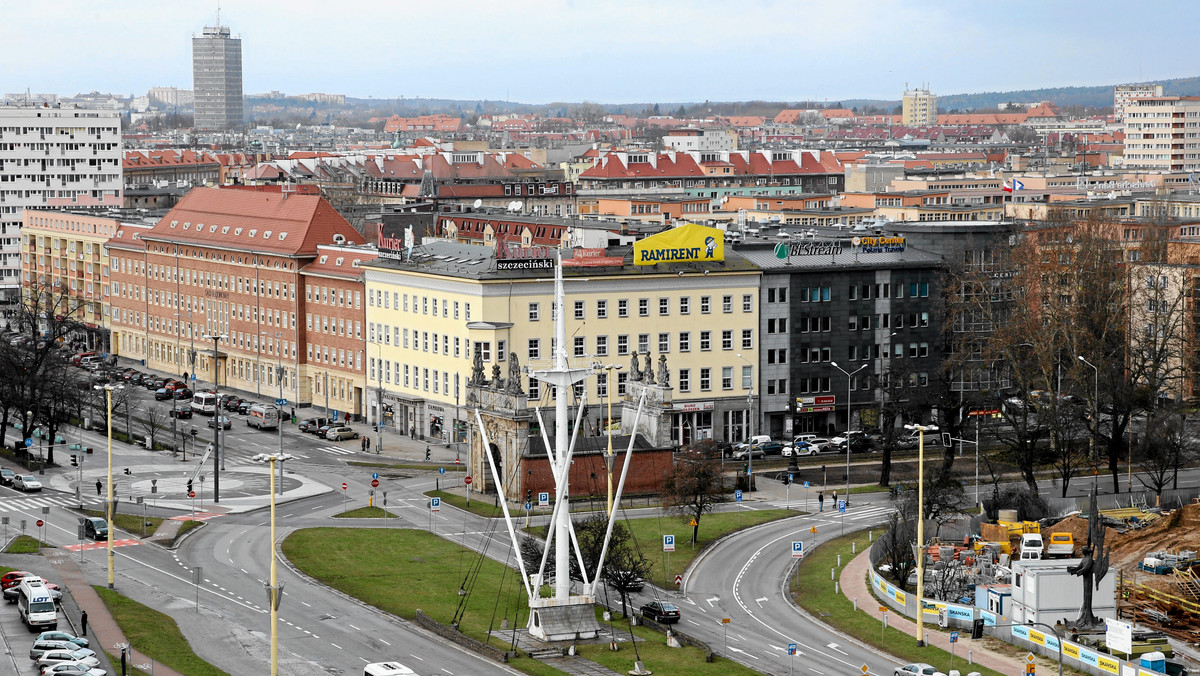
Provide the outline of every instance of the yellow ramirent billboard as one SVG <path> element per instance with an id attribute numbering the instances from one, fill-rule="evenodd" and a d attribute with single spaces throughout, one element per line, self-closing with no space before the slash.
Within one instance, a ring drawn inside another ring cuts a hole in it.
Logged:
<path id="1" fill-rule="evenodd" d="M 718 229 L 706 227 L 695 224 L 687 224 L 646 238 L 634 244 L 634 265 L 652 265 L 660 263 L 701 262 L 724 261 L 724 232 Z"/>

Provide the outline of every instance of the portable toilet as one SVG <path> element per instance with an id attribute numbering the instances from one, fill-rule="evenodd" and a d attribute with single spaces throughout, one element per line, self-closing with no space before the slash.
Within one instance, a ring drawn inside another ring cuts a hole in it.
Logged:
<path id="1" fill-rule="evenodd" d="M 1140 658 L 1140 666 L 1158 673 L 1166 673 L 1166 656 L 1161 652 L 1152 652 L 1144 654 Z"/>

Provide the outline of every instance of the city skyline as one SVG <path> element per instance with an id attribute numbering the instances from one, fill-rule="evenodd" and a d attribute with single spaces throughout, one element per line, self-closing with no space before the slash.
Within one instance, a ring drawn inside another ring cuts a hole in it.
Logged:
<path id="1" fill-rule="evenodd" d="M 905 88 L 926 84 L 937 95 L 1047 87 L 1099 85 L 1192 76 L 1197 73 L 1188 53 L 1189 29 L 1200 17 L 1200 5 L 1152 1 L 1171 22 L 1125 22 L 1118 19 L 1127 6 L 1115 2 L 1057 3 L 1009 2 L 1002 7 L 934 2 L 895 3 L 867 0 L 830 7 L 761 0 L 731 10 L 716 2 L 658 2 L 542 3 L 526 0 L 499 5 L 475 2 L 420 6 L 346 0 L 332 13 L 323 2 L 299 0 L 284 4 L 225 1 L 220 8 L 220 23 L 244 40 L 244 92 L 339 93 L 358 98 L 431 98 L 504 100 L 537 103 L 590 100 L 602 103 L 772 100 L 898 99 Z M 8 8 L 12 55 L 0 68 L 5 92 L 44 92 L 65 95 L 94 91 L 140 95 L 156 85 L 192 89 L 190 38 L 217 21 L 217 3 L 210 0 L 102 5 L 74 0 L 54 0 Z"/>

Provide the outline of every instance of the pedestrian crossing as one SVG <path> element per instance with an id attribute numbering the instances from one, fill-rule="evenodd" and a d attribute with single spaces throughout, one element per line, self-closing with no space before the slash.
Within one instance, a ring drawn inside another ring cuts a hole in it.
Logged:
<path id="1" fill-rule="evenodd" d="M 106 541 L 96 541 L 73 545 L 65 545 L 64 549 L 75 552 L 96 550 L 97 549 L 107 549 L 108 545 Z M 135 546 L 143 543 L 135 539 L 117 539 L 112 542 L 113 548 L 128 546 Z"/>
<path id="2" fill-rule="evenodd" d="M 36 496 L 24 496 L 8 498 L 0 498 L 0 512 L 13 511 L 26 511 L 38 509 L 42 507 L 78 507 L 81 502 L 72 495 L 43 494 Z M 99 498 L 84 496 L 82 503 L 86 506 L 90 505 L 103 504 L 103 500 Z"/>
<path id="3" fill-rule="evenodd" d="M 358 452 L 354 449 L 349 447 L 329 446 L 322 446 L 317 449 L 328 454 L 339 455 L 352 455 Z"/>
<path id="4" fill-rule="evenodd" d="M 818 511 L 818 506 L 815 501 L 810 501 L 807 511 L 814 517 L 838 520 L 844 517 L 847 520 L 867 522 L 881 521 L 885 517 L 896 510 L 892 505 L 880 505 L 848 506 L 844 515 L 838 512 L 837 507 L 829 508 L 828 503 L 824 512 Z M 798 501 L 794 499 L 789 502 L 782 500 L 773 500 L 768 502 L 772 507 L 805 510 L 805 505 L 803 500 Z"/>

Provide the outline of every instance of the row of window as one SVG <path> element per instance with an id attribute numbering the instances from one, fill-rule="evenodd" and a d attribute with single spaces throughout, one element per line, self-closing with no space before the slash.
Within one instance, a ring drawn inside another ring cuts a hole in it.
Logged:
<path id="1" fill-rule="evenodd" d="M 594 300 L 594 311 L 596 319 L 605 319 L 609 317 L 609 301 L 605 299 Z M 672 298 L 660 297 L 657 301 L 657 316 L 671 316 Z M 573 318 L 577 320 L 587 320 L 586 301 L 577 299 L 573 304 Z M 685 296 L 678 298 L 677 312 L 681 315 L 691 315 L 693 306 L 691 297 Z M 625 318 L 630 317 L 630 305 L 628 299 L 617 299 L 616 304 L 616 317 Z M 650 317 L 651 300 L 647 298 L 637 299 L 637 317 Z M 741 310 L 745 313 L 754 312 L 754 294 L 743 294 L 741 298 Z M 712 313 L 712 296 L 699 296 L 699 314 L 708 314 Z M 528 308 L 529 321 L 539 321 L 541 317 L 541 304 L 537 302 L 530 302 Z M 725 294 L 721 299 L 722 313 L 732 313 L 734 309 L 734 296 Z M 551 302 L 551 320 L 554 320 L 553 311 L 554 306 Z"/>
<path id="2" fill-rule="evenodd" d="M 347 307 L 361 308 L 361 298 L 359 290 L 352 293 L 347 290 L 337 289 L 330 287 L 310 285 L 306 284 L 306 300 L 341 307 Z"/>
<path id="3" fill-rule="evenodd" d="M 440 316 L 448 319 L 451 315 L 451 306 L 453 310 L 453 319 L 460 319 L 460 309 L 464 314 L 463 319 L 471 322 L 471 304 L 425 296 L 418 296 L 414 293 L 411 298 L 411 312 L 434 316 Z M 368 306 L 399 310 L 410 312 L 410 294 L 397 292 L 388 292 L 378 289 L 368 292 Z"/>
<path id="4" fill-rule="evenodd" d="M 327 346 L 310 343 L 307 346 L 307 357 L 309 362 L 316 362 L 352 369 L 361 368 L 363 357 L 362 352 L 357 353 L 357 359 L 354 352 L 343 349 L 339 349 Z"/>
<path id="5" fill-rule="evenodd" d="M 323 333 L 361 339 L 361 321 L 351 321 L 341 317 L 333 317 L 322 315 L 315 315 L 311 313 L 306 313 L 306 325 L 307 329 Z"/>

